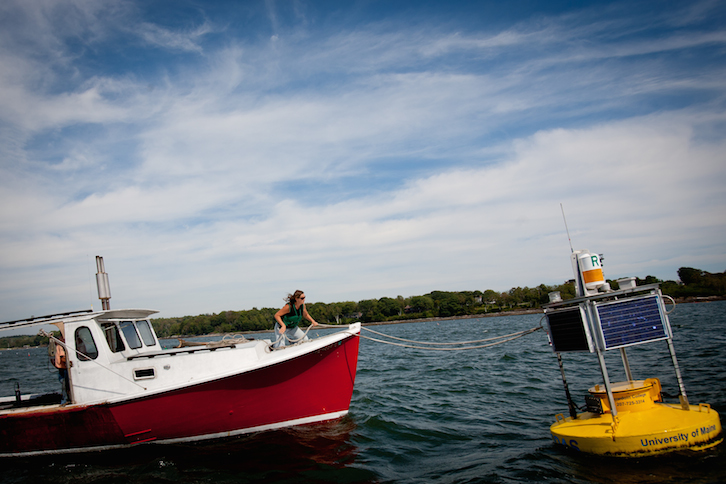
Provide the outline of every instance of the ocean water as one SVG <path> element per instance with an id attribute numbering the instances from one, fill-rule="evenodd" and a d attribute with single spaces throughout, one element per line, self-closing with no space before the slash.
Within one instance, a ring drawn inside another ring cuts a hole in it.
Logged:
<path id="1" fill-rule="evenodd" d="M 548 346 L 545 333 L 541 331 L 495 347 L 465 351 L 434 352 L 386 345 L 362 339 L 357 377 L 349 415 L 338 421 L 240 437 L 218 442 L 169 446 L 147 445 L 125 450 L 67 456 L 1 460 L 0 482 L 111 483 L 291 483 L 295 482 L 346 483 L 508 483 L 531 482 L 566 483 L 726 483 L 726 443 L 708 451 L 672 453 L 665 456 L 631 459 L 602 458 L 563 449 L 553 444 L 548 430 L 557 413 L 567 414 L 567 405 L 556 357 Z M 723 416 L 726 412 L 726 302 L 679 305 L 670 317 L 674 332 L 674 343 L 690 403 L 707 402 Z M 430 341 L 462 341 L 502 335 L 540 325 L 541 315 L 530 315 L 375 326 L 370 328 L 400 338 Z M 0 351 L 0 396 L 13 395 L 16 375 L 24 393 L 54 391 L 58 385 L 54 371 L 47 366 L 45 349 Z M 664 341 L 627 349 L 635 379 L 659 377 L 665 393 L 678 394 L 675 376 Z M 578 405 L 582 405 L 587 389 L 602 380 L 595 355 L 567 354 L 562 356 L 571 392 Z M 618 351 L 605 354 L 612 382 L 626 378 Z"/>

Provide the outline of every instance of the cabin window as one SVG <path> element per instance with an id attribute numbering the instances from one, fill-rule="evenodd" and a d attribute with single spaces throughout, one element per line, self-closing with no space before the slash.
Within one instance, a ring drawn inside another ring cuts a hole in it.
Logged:
<path id="1" fill-rule="evenodd" d="M 104 330 L 105 338 L 112 352 L 120 352 L 125 350 L 125 346 L 119 332 L 118 328 L 115 324 L 111 323 L 107 323 L 102 325 Z"/>
<path id="2" fill-rule="evenodd" d="M 142 347 L 141 341 L 137 332 L 135 326 L 132 321 L 124 321 L 120 323 L 121 330 L 128 344 L 131 349 L 136 349 Z"/>
<path id="3" fill-rule="evenodd" d="M 143 320 L 141 321 L 137 321 L 136 324 L 138 330 L 145 345 L 148 346 L 154 346 L 156 343 L 149 321 Z"/>
<path id="4" fill-rule="evenodd" d="M 75 343 L 76 349 L 79 353 L 78 356 L 80 360 L 85 361 L 92 359 L 96 359 L 98 356 L 98 351 L 90 330 L 88 327 L 82 326 L 75 330 Z"/>

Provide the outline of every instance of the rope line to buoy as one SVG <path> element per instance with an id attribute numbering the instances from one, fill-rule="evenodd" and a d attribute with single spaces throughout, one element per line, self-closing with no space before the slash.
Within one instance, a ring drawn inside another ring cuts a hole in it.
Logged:
<path id="1" fill-rule="evenodd" d="M 278 338 L 267 345 L 267 350 L 277 349 L 281 349 L 287 346 L 293 346 L 303 341 L 306 337 L 308 333 L 313 326 L 311 324 L 305 331 L 302 337 L 297 339 L 288 337 L 285 332 L 279 334 Z M 274 347 L 277 343 L 284 341 L 285 339 L 292 344 L 279 347 Z M 327 326 L 332 327 L 334 326 L 324 325 Z M 319 326 L 324 326 L 322 325 L 319 324 Z"/>
<path id="2" fill-rule="evenodd" d="M 388 335 L 363 327 L 362 329 L 378 335 L 404 342 L 425 345 L 434 345 L 445 346 L 470 344 L 486 342 L 510 337 L 511 336 L 528 334 L 533 330 L 527 330 L 513 333 L 506 335 L 498 336 L 484 339 L 458 342 L 433 342 L 409 340 Z"/>
<path id="3" fill-rule="evenodd" d="M 355 336 L 372 341 L 390 345 L 408 348 L 437 351 L 449 351 L 468 350 L 486 348 L 495 346 L 515 340 L 544 328 L 540 325 L 529 329 L 508 334 L 484 339 L 456 342 L 434 342 L 410 340 L 389 335 L 362 326 L 361 329 L 383 337 L 412 344 L 406 344 L 375 338 L 361 334 L 354 334 Z M 284 338 L 294 345 L 303 341 L 312 327 L 312 325 L 307 327 L 305 333 L 301 338 L 295 339 L 287 337 L 284 333 L 279 335 L 277 339 L 269 344 L 268 347 L 270 349 Z M 318 324 L 316 328 L 323 329 L 341 329 L 341 326 L 337 325 Z M 445 348 L 439 346 L 455 346 Z M 476 343 L 488 343 L 480 345 Z"/>
<path id="4" fill-rule="evenodd" d="M 360 334 L 356 336 L 380 343 L 409 348 L 438 351 L 451 351 L 477 349 L 490 347 L 512 341 L 542 329 L 541 325 L 530 329 L 508 334 L 484 339 L 458 342 L 433 342 L 409 340 L 388 335 L 362 326 L 361 329 L 384 337 L 413 344 L 405 344 L 388 341 L 370 337 Z M 340 328 L 340 326 L 319 324 L 319 326 L 327 328 Z M 449 348 L 433 347 L 435 346 L 457 346 Z M 494 342 L 482 345 L 475 344 L 477 343 L 484 343 L 492 341 Z M 474 345 L 472 346 L 461 346 L 463 345 Z"/>
<path id="5" fill-rule="evenodd" d="M 531 329 L 499 337 L 500 340 L 488 344 L 471 346 L 451 347 L 444 348 L 440 347 L 422 346 L 411 345 L 382 340 L 362 335 L 360 337 L 369 340 L 385 344 L 408 348 L 435 351 L 452 351 L 478 349 L 491 347 L 515 340 L 539 330 L 542 327 L 536 327 Z M 460 342 L 458 343 L 446 343 L 449 344 L 470 344 L 473 342 Z M 421 342 L 425 344 L 433 344 L 428 342 Z M 480 341 L 491 341 L 491 339 Z"/>

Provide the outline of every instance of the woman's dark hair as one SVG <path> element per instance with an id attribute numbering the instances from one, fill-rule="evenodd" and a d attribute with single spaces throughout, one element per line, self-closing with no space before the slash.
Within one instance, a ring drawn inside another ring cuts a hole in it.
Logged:
<path id="1" fill-rule="evenodd" d="M 287 298 L 285 298 L 286 303 L 294 304 L 301 295 L 305 293 L 303 292 L 305 291 L 297 290 L 292 294 L 288 294 Z"/>

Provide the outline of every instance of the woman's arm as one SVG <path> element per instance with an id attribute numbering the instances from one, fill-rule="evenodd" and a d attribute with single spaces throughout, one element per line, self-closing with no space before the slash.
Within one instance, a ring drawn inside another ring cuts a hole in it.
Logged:
<path id="1" fill-rule="evenodd" d="M 311 317 L 307 311 L 305 306 L 303 304 L 303 316 L 311 322 L 313 326 L 315 326 L 319 324 Z"/>
<path id="2" fill-rule="evenodd" d="M 282 320 L 282 316 L 289 313 L 290 312 L 290 308 L 289 304 L 287 304 L 277 312 L 274 316 L 274 318 L 280 325 L 281 326 L 280 331 L 282 333 L 286 331 L 286 326 Z"/>

